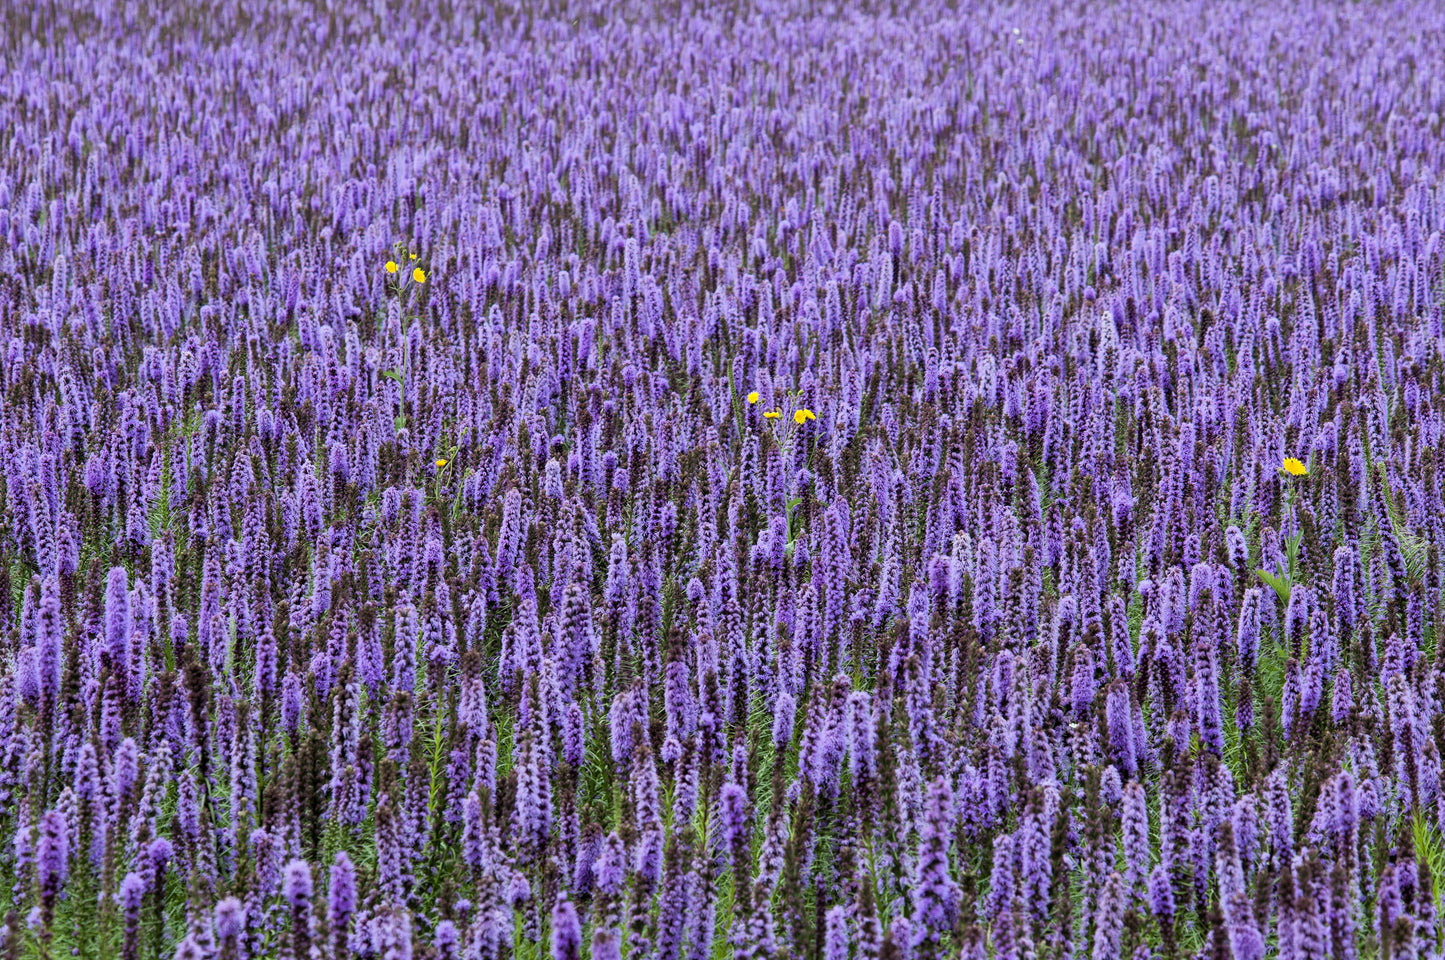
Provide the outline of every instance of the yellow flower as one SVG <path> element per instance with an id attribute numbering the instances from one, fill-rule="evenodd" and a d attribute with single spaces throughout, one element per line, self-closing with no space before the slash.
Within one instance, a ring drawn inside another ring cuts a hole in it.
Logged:
<path id="1" fill-rule="evenodd" d="M 423 284 L 426 280 L 426 275 L 422 268 L 418 267 L 413 270 L 412 277 L 417 284 Z"/>
<path id="2" fill-rule="evenodd" d="M 1306 465 L 1298 459 L 1292 457 L 1284 460 L 1282 469 L 1286 472 L 1293 476 L 1302 476 L 1307 475 L 1308 471 Z"/>
<path id="3" fill-rule="evenodd" d="M 760 398 L 759 392 L 753 391 L 747 395 L 746 399 L 749 404 L 754 404 L 758 402 Z"/>
<path id="4" fill-rule="evenodd" d="M 770 419 L 776 419 L 781 417 L 780 411 L 772 410 L 764 413 L 764 417 Z"/>
<path id="5" fill-rule="evenodd" d="M 413 253 L 411 254 L 410 255 L 410 259 L 414 261 L 415 260 L 417 255 Z"/>
<path id="6" fill-rule="evenodd" d="M 809 409 L 804 408 L 796 411 L 793 416 L 795 423 L 800 426 L 810 420 L 816 420 L 815 414 Z"/>
<path id="7" fill-rule="evenodd" d="M 435 460 L 435 464 L 437 468 L 441 468 L 446 466 L 449 461 L 443 458 Z"/>
<path id="8" fill-rule="evenodd" d="M 388 261 L 385 266 L 387 272 L 394 275 L 398 269 L 398 265 L 393 261 Z"/>

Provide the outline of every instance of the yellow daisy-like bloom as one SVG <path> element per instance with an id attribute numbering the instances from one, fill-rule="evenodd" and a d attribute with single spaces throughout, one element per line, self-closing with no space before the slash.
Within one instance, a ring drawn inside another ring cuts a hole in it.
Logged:
<path id="1" fill-rule="evenodd" d="M 754 404 L 758 402 L 760 398 L 759 392 L 753 391 L 747 395 L 746 399 L 749 404 Z"/>
<path id="2" fill-rule="evenodd" d="M 385 266 L 386 271 L 390 274 L 395 274 L 398 270 L 398 265 L 393 261 L 388 261 Z"/>
<path id="3" fill-rule="evenodd" d="M 444 467 L 450 462 L 446 459 L 436 459 L 435 462 L 435 467 L 440 468 Z"/>
<path id="4" fill-rule="evenodd" d="M 422 268 L 418 267 L 413 270 L 412 277 L 416 283 L 421 284 L 426 281 L 426 275 Z"/>
<path id="5" fill-rule="evenodd" d="M 1298 459 L 1292 457 L 1284 460 L 1282 470 L 1293 476 L 1302 476 L 1307 475 L 1308 470 L 1305 464 Z"/>
<path id="6" fill-rule="evenodd" d="M 414 261 L 415 260 L 417 255 L 413 253 L 411 254 L 410 255 L 410 259 Z"/>
<path id="7" fill-rule="evenodd" d="M 771 411 L 767 411 L 764 413 L 764 417 L 770 419 L 777 419 L 781 417 L 780 411 L 773 410 Z"/>
<path id="8" fill-rule="evenodd" d="M 793 417 L 795 424 L 800 426 L 810 420 L 815 420 L 816 416 L 811 410 L 805 408 L 795 411 Z"/>

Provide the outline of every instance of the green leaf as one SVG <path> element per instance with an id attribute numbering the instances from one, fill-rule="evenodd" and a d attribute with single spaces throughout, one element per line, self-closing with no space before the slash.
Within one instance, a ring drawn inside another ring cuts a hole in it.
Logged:
<path id="1" fill-rule="evenodd" d="M 394 420 L 394 425 L 397 430 L 405 429 L 407 422 L 405 416 L 397 416 Z"/>
<path id="2" fill-rule="evenodd" d="M 1436 826 L 1416 812 L 1412 821 L 1412 830 L 1417 863 L 1426 863 L 1430 866 L 1432 878 L 1432 898 L 1438 906 L 1440 894 L 1440 879 L 1445 869 L 1445 842 Z"/>
<path id="3" fill-rule="evenodd" d="M 1292 585 L 1288 577 L 1277 577 L 1262 569 L 1255 572 L 1266 584 L 1272 587 L 1279 596 L 1282 602 L 1288 603 Z"/>
<path id="4" fill-rule="evenodd" d="M 796 509 L 802 502 L 802 498 L 795 497 L 787 500 L 785 506 L 785 512 L 788 544 L 790 547 L 796 536 L 793 526 L 794 513 Z"/>
<path id="5" fill-rule="evenodd" d="M 382 377 L 392 379 L 399 383 L 403 382 L 403 374 L 398 370 L 394 369 L 390 369 L 382 372 Z"/>

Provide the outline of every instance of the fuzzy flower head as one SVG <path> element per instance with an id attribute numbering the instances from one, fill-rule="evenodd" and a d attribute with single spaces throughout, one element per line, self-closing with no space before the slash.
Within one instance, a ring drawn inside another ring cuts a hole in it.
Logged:
<path id="1" fill-rule="evenodd" d="M 553 960 L 578 960 L 581 954 L 582 929 L 576 909 L 570 901 L 560 900 L 554 908 L 552 919 L 552 952 Z"/>
<path id="2" fill-rule="evenodd" d="M 742 786 L 731 782 L 723 787 L 720 797 L 720 805 L 724 843 L 729 846 L 745 840 L 749 825 L 749 804 L 746 792 Z"/>
<path id="3" fill-rule="evenodd" d="M 426 282 L 427 276 L 424 270 L 420 267 L 415 267 L 412 272 L 412 277 L 415 283 L 419 284 L 423 284 Z"/>
<path id="4" fill-rule="evenodd" d="M 143 899 L 147 891 L 147 885 L 145 879 L 137 873 L 132 871 L 126 874 L 120 884 L 115 900 L 127 917 L 138 917 L 143 905 Z"/>
<path id="5" fill-rule="evenodd" d="M 43 889 L 50 894 L 57 892 L 67 879 L 69 854 L 68 845 L 68 826 L 65 814 L 57 810 L 48 812 L 41 818 L 38 864 L 38 878 Z"/>
<path id="6" fill-rule="evenodd" d="M 801 426 L 811 420 L 817 420 L 814 412 L 806 408 L 800 408 L 794 412 L 793 417 L 795 424 Z"/>
<path id="7" fill-rule="evenodd" d="M 776 410 L 771 410 L 764 413 L 764 417 L 768 419 L 779 419 L 781 416 L 781 412 Z"/>
<path id="8" fill-rule="evenodd" d="M 392 274 L 396 274 L 398 271 L 398 264 L 394 261 L 388 260 L 385 266 L 387 273 Z"/>
<path id="9" fill-rule="evenodd" d="M 747 394 L 746 399 L 749 404 L 755 404 L 759 402 L 760 394 L 758 391 L 753 391 Z"/>
<path id="10" fill-rule="evenodd" d="M 217 936 L 224 942 L 233 942 L 240 936 L 244 919 L 244 908 L 240 900 L 234 897 L 227 897 L 217 903 L 214 910 L 214 929 Z"/>
<path id="11" fill-rule="evenodd" d="M 328 888 L 328 915 L 331 926 L 344 928 L 347 921 L 355 911 L 356 901 L 356 882 L 355 869 L 350 859 L 344 851 L 338 851 L 330 871 L 330 882 Z"/>
<path id="12" fill-rule="evenodd" d="M 1308 468 L 1303 462 L 1296 458 L 1292 457 L 1285 459 L 1281 469 L 1292 476 L 1305 476 L 1308 472 Z"/>
<path id="13" fill-rule="evenodd" d="M 283 891 L 293 910 L 303 909 L 309 904 L 313 891 L 312 878 L 309 864 L 305 860 L 294 859 L 288 863 L 284 872 Z"/>

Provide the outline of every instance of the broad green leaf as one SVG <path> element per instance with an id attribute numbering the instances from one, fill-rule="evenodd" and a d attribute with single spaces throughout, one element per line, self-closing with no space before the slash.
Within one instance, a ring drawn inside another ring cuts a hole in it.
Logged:
<path id="1" fill-rule="evenodd" d="M 785 505 L 785 512 L 788 544 L 790 546 L 796 535 L 793 529 L 793 523 L 795 510 L 802 503 L 802 498 L 789 498 Z"/>
<path id="2" fill-rule="evenodd" d="M 1284 603 L 1288 603 L 1291 590 L 1291 583 L 1287 577 L 1277 577 L 1261 568 L 1255 572 L 1266 584 L 1272 587 Z"/>

